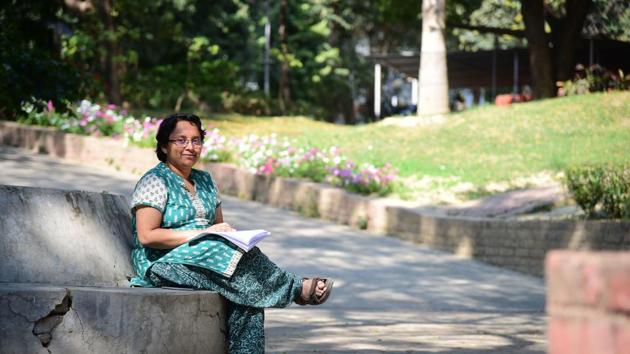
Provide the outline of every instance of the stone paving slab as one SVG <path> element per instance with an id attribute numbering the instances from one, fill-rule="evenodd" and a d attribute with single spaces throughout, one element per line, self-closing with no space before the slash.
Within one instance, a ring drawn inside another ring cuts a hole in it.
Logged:
<path id="1" fill-rule="evenodd" d="M 335 278 L 335 290 L 327 303 L 319 307 L 301 307 L 294 305 L 287 309 L 271 309 L 267 311 L 267 352 L 272 353 L 520 353 L 544 353 L 546 348 L 545 331 L 545 288 L 542 280 L 440 252 L 394 238 L 371 235 L 348 227 L 321 220 L 304 218 L 292 212 L 224 196 L 224 214 L 227 220 L 238 228 L 265 228 L 274 234 L 261 245 L 262 250 L 280 266 L 304 276 L 315 275 L 329 276 Z M 0 183 L 117 192 L 129 197 L 137 177 L 75 166 L 50 158 L 3 147 L 0 151 Z"/>

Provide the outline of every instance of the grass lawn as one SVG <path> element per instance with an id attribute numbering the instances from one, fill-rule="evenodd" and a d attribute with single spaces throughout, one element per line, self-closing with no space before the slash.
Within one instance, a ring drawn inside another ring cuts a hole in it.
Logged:
<path id="1" fill-rule="evenodd" d="M 209 124 L 220 129 L 223 134 L 230 136 L 240 136 L 252 133 L 262 135 L 274 133 L 295 139 L 297 143 L 320 147 L 337 146 L 354 161 L 378 164 L 388 162 L 398 168 L 400 176 L 420 178 L 427 176 L 441 178 L 453 177 L 451 184 L 467 182 L 473 185 L 477 191 L 482 190 L 490 183 L 512 181 L 516 178 L 535 175 L 541 172 L 559 172 L 568 166 L 577 164 L 630 161 L 630 92 L 609 93 L 567 97 L 501 107 L 489 106 L 449 115 L 446 123 L 412 127 L 386 126 L 378 123 L 358 126 L 340 126 L 300 117 L 251 117 L 236 115 L 218 115 L 210 117 Z M 400 186 L 399 191 L 405 194 L 406 186 Z"/>
<path id="2" fill-rule="evenodd" d="M 552 99 L 503 107 L 487 106 L 449 115 L 445 123 L 411 127 L 385 126 L 381 124 L 354 126 L 341 126 L 316 121 L 302 117 L 252 117 L 236 115 L 210 115 L 208 123 L 229 137 L 250 134 L 266 135 L 273 133 L 295 139 L 296 143 L 319 147 L 337 146 L 355 162 L 368 162 L 379 165 L 388 162 L 397 168 L 402 179 L 395 191 L 402 197 L 412 198 L 413 181 L 417 181 L 426 176 L 442 182 L 442 187 L 453 187 L 463 183 L 473 186 L 466 191 L 472 197 L 484 192 L 491 183 L 513 181 L 517 178 L 530 176 L 545 172 L 556 173 L 571 165 L 593 163 L 630 161 L 630 92 L 614 92 Z"/>

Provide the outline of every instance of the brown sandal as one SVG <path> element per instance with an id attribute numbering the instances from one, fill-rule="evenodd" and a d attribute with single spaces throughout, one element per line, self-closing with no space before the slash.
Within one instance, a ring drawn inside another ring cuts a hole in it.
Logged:
<path id="1" fill-rule="evenodd" d="M 299 305 L 320 305 L 324 303 L 328 298 L 332 290 L 334 282 L 332 279 L 322 278 L 314 277 L 316 278 L 312 278 L 311 285 L 307 292 L 308 299 L 304 299 L 301 295 L 294 301 Z M 317 285 L 320 280 L 326 284 L 326 290 L 321 296 L 317 296 L 316 293 Z M 303 278 L 303 281 L 308 279 L 310 278 Z"/>

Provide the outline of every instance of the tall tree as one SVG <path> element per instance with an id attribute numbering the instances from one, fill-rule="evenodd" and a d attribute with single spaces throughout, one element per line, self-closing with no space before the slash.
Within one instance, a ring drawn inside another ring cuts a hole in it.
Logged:
<path id="1" fill-rule="evenodd" d="M 97 0 L 95 4 L 98 15 L 101 20 L 106 32 L 106 53 L 102 60 L 102 66 L 106 84 L 105 86 L 106 94 L 110 102 L 117 104 L 121 104 L 122 100 L 121 91 L 121 78 L 123 74 L 123 66 L 121 61 L 122 51 L 118 42 L 116 26 L 114 16 L 113 0 Z"/>
<path id="2" fill-rule="evenodd" d="M 534 97 L 539 98 L 550 97 L 554 96 L 554 78 L 552 66 L 552 53 L 549 45 L 545 28 L 544 4 L 542 0 L 527 0 L 521 2 L 521 9 L 525 26 L 525 33 L 528 41 L 529 59 L 533 85 L 533 91 Z"/>
<path id="3" fill-rule="evenodd" d="M 514 38 L 525 38 L 527 42 L 535 97 L 540 98 L 555 96 L 555 82 L 570 79 L 574 69 L 576 50 L 582 35 L 586 34 L 584 28 L 587 22 L 598 34 L 613 38 L 626 39 L 624 30 L 618 25 L 630 12 L 625 10 L 628 6 L 623 4 L 624 0 L 484 0 L 479 8 L 469 15 L 470 21 L 467 23 L 461 19 L 449 18 L 449 27 L 463 29 L 459 34 L 460 43 L 470 48 L 490 49 L 495 36 L 500 34 L 500 47 L 507 48 L 517 46 L 519 41 Z M 475 35 L 465 30 L 472 30 L 483 33 L 492 33 L 494 36 Z M 593 31 L 589 31 L 588 36 L 593 36 Z"/>
<path id="4" fill-rule="evenodd" d="M 422 32 L 421 53 L 419 73 L 419 96 L 417 113 L 424 116 L 448 113 L 449 109 L 448 102 L 448 90 L 447 69 L 445 36 L 445 0 L 422 0 Z"/>
<path id="5" fill-rule="evenodd" d="M 280 60 L 279 91 L 278 93 L 280 110 L 282 114 L 286 114 L 287 110 L 287 106 L 290 102 L 289 70 L 289 66 L 288 49 L 286 40 L 287 14 L 287 0 L 280 0 L 278 33 L 280 50 L 281 55 Z"/>
<path id="6" fill-rule="evenodd" d="M 534 96 L 538 98 L 555 97 L 555 80 L 568 80 L 572 73 L 575 60 L 575 53 L 585 20 L 593 0 L 565 0 L 563 6 L 554 7 L 543 0 L 521 0 L 521 11 L 525 25 L 525 34 L 527 39 L 534 90 Z M 551 29 L 551 37 L 546 33 L 545 24 L 547 23 Z"/>

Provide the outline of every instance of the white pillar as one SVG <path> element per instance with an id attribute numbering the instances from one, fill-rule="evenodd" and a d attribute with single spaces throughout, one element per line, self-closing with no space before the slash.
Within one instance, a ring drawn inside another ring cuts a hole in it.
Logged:
<path id="1" fill-rule="evenodd" d="M 381 64 L 375 64 L 374 71 L 374 113 L 375 117 L 380 118 L 381 112 Z"/>
<path id="2" fill-rule="evenodd" d="M 411 85 L 411 101 L 412 105 L 417 105 L 418 101 L 418 93 L 419 95 L 418 88 L 418 79 L 414 78 L 412 78 Z"/>

